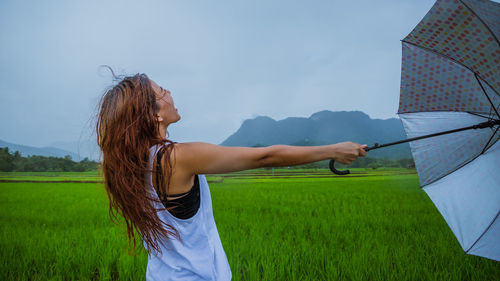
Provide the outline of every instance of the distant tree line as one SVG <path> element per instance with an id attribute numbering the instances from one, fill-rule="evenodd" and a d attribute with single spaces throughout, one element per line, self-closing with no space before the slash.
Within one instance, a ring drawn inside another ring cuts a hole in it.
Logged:
<path id="1" fill-rule="evenodd" d="M 39 172 L 73 172 L 94 171 L 98 169 L 100 163 L 95 161 L 90 161 L 87 157 L 78 162 L 73 161 L 70 155 L 68 155 L 63 158 L 54 157 L 36 156 L 37 155 L 24 157 L 17 151 L 12 154 L 10 153 L 8 147 L 0 148 L 0 171 L 10 172 L 15 171 L 24 172 L 22 171 Z"/>
<path id="2" fill-rule="evenodd" d="M 99 168 L 100 163 L 95 161 L 91 161 L 87 158 L 75 163 L 69 155 L 63 158 L 39 156 L 32 156 L 24 157 L 17 151 L 11 154 L 8 148 L 0 148 L 0 171 L 10 172 L 11 171 L 17 171 L 21 172 L 25 171 L 36 172 L 73 172 L 94 171 Z M 410 158 L 406 159 L 390 159 L 382 158 L 360 157 L 349 165 L 343 165 L 336 162 L 336 167 L 341 169 L 346 167 L 353 168 L 368 168 L 375 169 L 385 167 L 410 168 L 415 168 L 414 160 Z M 291 167 L 292 168 L 328 168 L 329 161 L 321 161 L 319 162 Z"/>

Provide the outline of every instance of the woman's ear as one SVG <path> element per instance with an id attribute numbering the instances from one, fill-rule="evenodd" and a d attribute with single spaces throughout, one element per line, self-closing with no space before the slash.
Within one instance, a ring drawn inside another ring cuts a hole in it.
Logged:
<path id="1" fill-rule="evenodd" d="M 163 119 L 160 115 L 156 114 L 155 115 L 157 122 L 161 123 L 162 121 L 163 123 Z"/>

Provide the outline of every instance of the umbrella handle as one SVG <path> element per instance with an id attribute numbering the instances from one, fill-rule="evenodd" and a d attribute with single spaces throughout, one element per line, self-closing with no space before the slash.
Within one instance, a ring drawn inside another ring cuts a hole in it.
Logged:
<path id="1" fill-rule="evenodd" d="M 350 174 L 350 170 L 346 170 L 342 171 L 337 170 L 334 166 L 335 161 L 332 159 L 331 161 L 330 159 L 329 166 L 330 170 L 335 174 L 340 175 L 345 175 Z"/>

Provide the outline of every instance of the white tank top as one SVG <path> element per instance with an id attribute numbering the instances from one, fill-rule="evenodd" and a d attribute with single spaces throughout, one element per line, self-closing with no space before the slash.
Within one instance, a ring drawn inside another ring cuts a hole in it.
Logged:
<path id="1" fill-rule="evenodd" d="M 166 210 L 157 212 L 160 220 L 172 226 L 178 231 L 182 241 L 172 237 L 162 239 L 159 243 L 162 251 L 161 255 L 155 252 L 150 252 L 148 256 L 148 263 L 146 273 L 146 280 L 150 281 L 169 280 L 215 280 L 220 281 L 231 280 L 232 276 L 230 269 L 216 226 L 213 215 L 211 198 L 208 184 L 204 175 L 198 175 L 200 187 L 200 206 L 196 214 L 188 219 L 181 219 L 174 217 L 171 213 Z M 149 186 L 152 197 L 158 199 L 157 195 L 152 183 L 152 174 L 148 173 L 146 180 Z M 150 167 L 151 169 L 159 146 L 153 146 L 150 150 Z M 158 209 L 164 208 L 161 203 L 155 202 L 155 207 Z M 147 248 L 145 242 L 143 247 Z"/>

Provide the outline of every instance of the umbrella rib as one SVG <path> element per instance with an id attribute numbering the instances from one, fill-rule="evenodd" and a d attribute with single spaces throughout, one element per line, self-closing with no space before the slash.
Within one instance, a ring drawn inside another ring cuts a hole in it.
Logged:
<path id="1" fill-rule="evenodd" d="M 500 48 L 500 42 L 498 38 L 496 37 L 495 33 L 493 33 L 489 26 L 484 22 L 482 18 L 478 16 L 476 12 L 472 9 L 465 3 L 461 0 L 460 1 L 468 10 L 472 12 L 477 19 L 483 24 L 490 33 L 492 36 L 496 41 Z"/>
<path id="2" fill-rule="evenodd" d="M 431 111 L 411 111 L 399 112 L 397 113 L 398 115 L 403 114 L 414 113 L 433 112 L 463 112 L 478 116 L 486 119 L 491 120 L 492 118 L 488 115 L 491 115 L 491 111 L 489 112 L 477 112 L 463 111 L 459 111 L 441 110 L 433 110 Z M 483 114 L 485 115 L 480 115 Z"/>
<path id="3" fill-rule="evenodd" d="M 497 116 L 500 118 L 500 115 L 495 106 L 486 92 L 481 82 L 479 79 L 478 75 L 475 72 L 474 74 L 476 79 L 482 90 L 489 102 L 491 106 L 494 110 Z"/>
<path id="4" fill-rule="evenodd" d="M 449 175 L 463 167 L 471 162 L 481 155 L 481 153 L 470 160 L 457 167 L 453 170 L 447 173 L 424 185 L 419 186 L 422 188 L 424 188 L 426 186 L 431 184 Z"/>
<path id="5" fill-rule="evenodd" d="M 480 77 L 477 73 L 467 66 L 461 63 L 448 55 L 442 54 L 431 49 L 427 47 L 421 46 L 411 42 L 407 41 L 404 39 L 401 41 L 403 42 L 416 47 L 427 51 L 450 60 L 451 61 L 467 69 L 476 75 L 480 78 L 499 96 L 500 96 L 500 93 L 499 93 L 484 79 Z"/>
<path id="6" fill-rule="evenodd" d="M 476 159 L 484 153 L 480 153 L 468 161 L 465 162 L 457 167 L 451 171 L 443 175 L 428 183 L 424 185 L 419 186 L 422 188 L 423 188 L 428 185 L 433 183 L 451 174 L 460 169 L 466 165 L 470 163 Z"/>
<path id="7" fill-rule="evenodd" d="M 485 230 L 484 231 L 479 237 L 465 252 L 466 253 L 468 253 L 477 243 L 491 227 L 496 220 L 499 216 L 500 215 L 500 211 L 498 211 L 496 215 Z"/>
<path id="8" fill-rule="evenodd" d="M 484 116 L 478 113 L 466 111 L 467 113 L 477 116 L 488 119 L 490 119 L 488 120 L 493 119 L 489 116 Z"/>
<path id="9" fill-rule="evenodd" d="M 488 146 L 493 138 L 494 138 L 500 127 L 499 125 L 492 135 L 483 149 L 481 153 L 481 154 L 485 154 L 483 153 L 487 150 Z"/>

